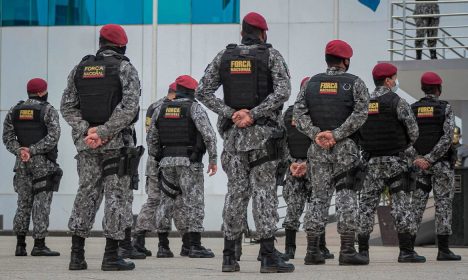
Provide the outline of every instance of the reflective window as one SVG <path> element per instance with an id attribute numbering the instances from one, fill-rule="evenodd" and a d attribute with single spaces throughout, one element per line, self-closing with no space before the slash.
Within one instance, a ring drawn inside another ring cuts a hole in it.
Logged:
<path id="1" fill-rule="evenodd" d="M 48 6 L 48 0 L 1 0 L 1 5 L 0 16 L 2 20 L 2 26 L 42 26 L 47 25 L 48 18 L 48 14 L 47 10 Z"/>

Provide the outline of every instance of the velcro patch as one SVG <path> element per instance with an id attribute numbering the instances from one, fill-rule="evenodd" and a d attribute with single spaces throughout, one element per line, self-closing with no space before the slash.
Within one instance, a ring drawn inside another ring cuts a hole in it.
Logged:
<path id="1" fill-rule="evenodd" d="M 368 115 L 379 114 L 379 103 L 377 102 L 370 102 L 368 106 Z"/>
<path id="2" fill-rule="evenodd" d="M 163 117 L 166 118 L 173 119 L 177 119 L 181 118 L 181 108 L 179 107 L 167 107 L 165 110 Z"/>
<path id="3" fill-rule="evenodd" d="M 233 74 L 251 74 L 252 72 L 252 62 L 249 60 L 232 60 L 230 63 L 230 73 Z"/>
<path id="4" fill-rule="evenodd" d="M 434 115 L 434 108 L 433 106 L 429 106 L 427 107 L 418 107 L 417 114 L 417 118 L 426 118 L 433 117 Z"/>
<path id="5" fill-rule="evenodd" d="M 20 110 L 19 115 L 19 120 L 33 120 L 34 118 L 34 110 L 24 109 L 26 110 Z"/>
<path id="6" fill-rule="evenodd" d="M 321 82 L 320 85 L 320 94 L 331 95 L 336 95 L 338 92 L 338 82 Z"/>
<path id="7" fill-rule="evenodd" d="M 105 76 L 105 66 L 103 65 L 98 65 L 94 66 L 85 66 L 84 68 L 83 75 L 83 79 L 89 79 L 104 78 Z"/>

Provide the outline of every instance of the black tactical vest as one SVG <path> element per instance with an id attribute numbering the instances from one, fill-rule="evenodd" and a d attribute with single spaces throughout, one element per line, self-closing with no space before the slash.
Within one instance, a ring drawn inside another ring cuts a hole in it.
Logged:
<path id="1" fill-rule="evenodd" d="M 328 130 L 333 130 L 341 126 L 352 113 L 354 106 L 353 90 L 355 80 L 359 77 L 346 73 L 338 75 L 327 75 L 325 72 L 314 76 L 308 81 L 305 96 L 311 119 L 313 124 L 318 127 L 323 131 Z"/>
<path id="2" fill-rule="evenodd" d="M 154 103 L 150 105 L 147 110 L 145 121 L 145 127 L 148 128 L 151 124 L 152 116 L 155 110 L 155 103 Z"/>
<path id="3" fill-rule="evenodd" d="M 76 71 L 74 79 L 80 102 L 80 109 L 83 119 L 89 122 L 91 126 L 96 126 L 101 125 L 108 121 L 117 105 L 122 101 L 122 85 L 119 77 L 120 69 L 120 65 L 123 60 L 130 61 L 126 56 L 116 54 L 112 56 L 105 56 L 97 54 L 97 56 L 89 55 L 83 58 Z"/>
<path id="4" fill-rule="evenodd" d="M 426 155 L 432 150 L 444 134 L 443 127 L 445 120 L 445 113 L 448 102 L 424 97 L 411 106 L 418 123 L 419 131 L 419 136 L 416 142 L 413 146 L 420 155 Z"/>
<path id="5" fill-rule="evenodd" d="M 369 153 L 372 157 L 379 156 L 392 156 L 404 151 L 408 146 L 409 143 L 407 133 L 404 124 L 398 119 L 397 108 L 400 98 L 398 95 L 393 92 L 389 92 L 374 99 L 371 99 L 369 103 L 368 118 L 364 125 L 360 128 L 360 144 L 364 151 Z"/>
<path id="6" fill-rule="evenodd" d="M 48 104 L 47 102 L 42 102 L 39 104 L 25 104 L 22 100 L 13 108 L 12 119 L 15 132 L 18 141 L 22 147 L 27 147 L 38 142 L 48 135 L 48 131 L 44 121 L 45 114 L 45 110 Z"/>
<path id="7" fill-rule="evenodd" d="M 202 156 L 206 152 L 206 148 L 200 133 L 198 131 L 191 117 L 191 107 L 194 101 L 188 101 L 180 102 L 167 100 L 162 104 L 156 123 L 159 132 L 160 146 L 162 147 L 163 153 L 162 157 L 191 157 L 196 153 L 196 159 L 190 161 L 201 161 Z"/>
<path id="8" fill-rule="evenodd" d="M 270 44 L 260 44 L 258 48 L 248 49 L 240 48 L 235 44 L 231 44 L 227 46 L 222 58 L 219 72 L 224 93 L 224 100 L 225 104 L 232 108 L 237 110 L 242 109 L 252 109 L 261 103 L 269 94 L 273 93 L 273 84 L 270 70 L 268 66 L 269 58 L 269 52 Z"/>
<path id="9" fill-rule="evenodd" d="M 293 107 L 295 106 L 290 106 L 286 111 L 284 115 L 284 123 L 286 127 L 287 131 L 287 140 L 288 148 L 292 157 L 296 159 L 307 159 L 307 152 L 312 142 L 310 138 L 299 131 L 296 127 L 292 125 L 293 117 Z"/>

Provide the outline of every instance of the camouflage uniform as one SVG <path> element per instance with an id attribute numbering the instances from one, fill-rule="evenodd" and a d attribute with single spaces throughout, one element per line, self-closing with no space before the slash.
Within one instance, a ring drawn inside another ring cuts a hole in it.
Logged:
<path id="1" fill-rule="evenodd" d="M 359 161 L 359 149 L 355 142 L 348 137 L 354 133 L 363 125 L 367 118 L 367 114 L 369 98 L 368 91 L 363 81 L 358 78 L 355 82 L 353 91 L 354 103 L 354 109 L 352 113 L 340 127 L 332 131 L 337 144 L 329 150 L 325 150 L 314 142 L 309 149 L 308 154 L 309 169 L 311 189 L 311 196 L 304 220 L 304 228 L 306 232 L 316 235 L 319 235 L 325 232 L 326 219 L 325 215 L 330 207 L 330 200 L 335 190 L 335 186 L 342 183 L 345 178 L 333 182 L 334 177 L 353 168 Z M 351 189 L 343 189 L 337 191 L 335 200 L 336 208 L 336 215 L 338 223 L 337 229 L 339 234 L 345 234 L 357 231 L 358 208 L 357 203 L 356 191 Z M 314 140 L 320 129 L 313 124 L 309 115 L 309 110 L 306 102 L 305 85 L 301 90 L 295 103 L 293 116 L 297 124 L 297 129 Z M 329 67 L 326 73 L 329 75 L 336 75 L 343 74 L 344 71 L 335 67 Z"/>
<path id="2" fill-rule="evenodd" d="M 120 65 L 120 71 L 119 75 L 122 86 L 122 100 L 114 110 L 109 120 L 103 125 L 97 127 L 97 133 L 103 139 L 111 138 L 106 144 L 96 149 L 89 148 L 84 141 L 85 136 L 89 128 L 89 123 L 83 119 L 79 108 L 80 102 L 74 80 L 77 67 L 72 70 L 68 78 L 68 83 L 63 95 L 61 105 L 61 114 L 72 128 L 72 137 L 78 152 L 76 157 L 79 179 L 79 187 L 68 226 L 72 234 L 85 238 L 89 236 L 97 212 L 104 195 L 105 199 L 105 206 L 103 224 L 104 235 L 108 238 L 121 241 L 125 237 L 124 229 L 129 226 L 129 218 L 132 214 L 128 206 L 133 198 L 133 192 L 130 188 L 130 179 L 128 175 L 119 178 L 116 174 L 102 177 L 102 164 L 105 160 L 117 157 L 122 147 L 134 145 L 131 123 L 138 111 L 140 92 L 140 83 L 137 71 L 129 61 L 122 61 Z M 116 54 L 114 50 L 106 50 L 101 53 L 107 57 Z"/>
<path id="3" fill-rule="evenodd" d="M 438 14 L 440 13 L 438 4 L 436 3 L 426 4 L 428 3 L 416 3 L 415 8 L 414 15 L 425 15 Z M 423 46 L 424 38 L 427 34 L 427 37 L 438 37 L 438 29 L 420 29 L 416 31 L 416 37 L 420 37 L 421 39 L 415 40 L 415 48 L 422 48 Z M 435 27 L 439 26 L 439 17 L 427 16 L 429 17 L 423 17 L 415 18 L 415 23 L 417 27 Z M 438 39 L 428 39 L 427 41 L 428 47 L 435 47 Z M 435 3 L 438 0 L 434 0 Z"/>
<path id="4" fill-rule="evenodd" d="M 271 121 L 272 125 L 261 125 L 256 123 L 246 128 L 239 128 L 234 125 L 221 133 L 224 143 L 224 149 L 221 156 L 222 166 L 228 177 L 228 193 L 226 194 L 223 212 L 223 223 L 224 235 L 227 240 L 235 240 L 240 236 L 245 227 L 245 213 L 251 196 L 253 201 L 253 215 L 258 236 L 261 240 L 273 237 L 276 230 L 276 224 L 279 219 L 277 211 L 278 200 L 276 190 L 276 171 L 280 160 L 272 160 L 251 168 L 248 164 L 268 155 L 266 147 L 268 141 L 281 129 L 280 124 L 281 113 L 279 107 L 290 97 L 290 78 L 287 66 L 281 54 L 275 48 L 269 48 L 269 56 L 268 67 L 271 72 L 274 88 L 274 92 L 267 97 L 263 102 L 249 111 L 255 122 L 260 118 L 265 118 Z M 219 115 L 218 122 L 219 131 L 222 123 L 226 120 L 230 120 L 235 110 L 225 104 L 223 100 L 216 97 L 214 93 L 221 85 L 220 75 L 219 71 L 222 57 L 225 50 L 222 50 L 207 67 L 195 94 L 196 98 L 211 110 Z M 251 45 L 239 45 L 238 47 L 245 49 L 258 48 L 257 44 Z"/>
<path id="5" fill-rule="evenodd" d="M 31 157 L 28 162 L 22 162 L 20 156 L 20 144 L 17 140 L 13 124 L 13 108 L 11 108 L 6 117 L 4 122 L 3 135 L 3 141 L 8 151 L 17 156 L 13 171 L 16 173 L 14 179 L 14 190 L 18 194 L 17 209 L 13 223 L 13 231 L 18 235 L 26 235 L 29 229 L 29 225 L 32 213 L 33 227 L 32 237 L 35 239 L 42 239 L 46 237 L 49 224 L 50 204 L 51 206 L 53 191 L 44 191 L 34 194 L 35 190 L 46 187 L 46 181 L 41 181 L 33 184 L 33 180 L 41 178 L 55 172 L 59 166 L 47 158 L 46 154 L 51 151 L 57 146 L 60 136 L 61 131 L 59 121 L 59 116 L 56 110 L 52 105 L 48 104 L 45 110 L 44 122 L 47 128 L 48 134 L 43 139 L 29 147 Z M 33 99 L 28 99 L 24 104 L 39 104 L 40 101 Z"/>
<path id="6" fill-rule="evenodd" d="M 368 168 L 365 179 L 359 202 L 359 234 L 368 235 L 373 231 L 375 216 L 375 211 L 385 186 L 387 186 L 389 180 L 398 176 L 403 173 L 408 172 L 408 165 L 406 159 L 399 156 L 381 156 L 377 157 L 371 157 L 368 163 Z M 402 188 L 400 180 L 396 180 L 388 186 L 390 190 L 399 190 L 396 192 L 391 192 L 392 206 L 392 214 L 398 233 L 405 233 L 410 232 L 411 226 L 414 222 L 412 218 L 412 211 L 410 203 L 410 192 L 398 188 Z M 419 136 L 418 127 L 416 120 L 410 106 L 404 99 L 400 98 L 396 109 L 398 120 L 405 126 L 409 141 L 409 145 L 413 145 Z M 372 98 L 377 98 L 391 91 L 384 86 L 380 86 L 369 96 Z"/>

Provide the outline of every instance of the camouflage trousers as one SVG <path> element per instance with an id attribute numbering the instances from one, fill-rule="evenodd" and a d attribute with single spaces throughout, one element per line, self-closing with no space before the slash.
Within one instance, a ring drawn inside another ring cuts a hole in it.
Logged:
<path id="1" fill-rule="evenodd" d="M 359 227 L 358 232 L 361 234 L 370 234 L 373 230 L 375 219 L 375 213 L 385 187 L 388 186 L 390 190 L 392 211 L 391 212 L 398 233 L 406 233 L 410 232 L 413 222 L 412 209 L 410 204 L 411 194 L 408 190 L 404 189 L 404 182 L 401 181 L 401 177 L 407 170 L 406 164 L 397 157 L 376 157 L 370 159 L 365 179 L 363 188 L 360 193 L 359 206 Z M 385 158 L 390 158 L 390 160 L 385 160 Z"/>
<path id="2" fill-rule="evenodd" d="M 291 172 L 288 170 L 282 193 L 287 206 L 286 215 L 284 221 L 282 225 L 285 229 L 298 231 L 300 226 L 300 218 L 304 210 L 305 205 L 308 198 L 310 194 L 308 179 L 304 177 L 303 178 L 299 178 L 292 176 Z M 327 212 L 328 215 L 328 209 Z"/>
<path id="3" fill-rule="evenodd" d="M 181 193 L 176 198 L 172 199 L 165 194 L 161 193 L 160 205 L 156 213 L 157 228 L 158 232 L 169 232 L 171 228 L 166 226 L 172 222 L 169 218 L 172 211 L 175 225 L 181 235 L 187 232 L 203 232 L 204 210 L 204 186 L 203 163 L 193 163 L 189 166 L 160 167 L 162 175 L 171 185 L 180 188 Z M 163 180 L 162 184 L 165 184 Z"/>
<path id="4" fill-rule="evenodd" d="M 439 9 L 438 5 L 434 4 L 420 4 L 416 6 L 415 15 L 420 15 L 425 14 L 429 15 L 426 17 L 415 18 L 416 27 L 435 27 L 439 26 L 439 21 L 440 21 L 438 17 L 431 17 L 430 14 L 439 14 Z M 438 29 L 417 29 L 416 32 L 416 37 L 423 38 L 421 39 L 415 40 L 415 47 L 420 49 L 423 45 L 424 37 L 437 37 L 438 33 Z M 437 43 L 437 39 L 428 39 L 427 42 L 428 47 L 435 47 Z"/>
<path id="5" fill-rule="evenodd" d="M 225 198 L 225 202 L 223 212 L 223 224 L 224 236 L 229 240 L 235 240 L 241 235 L 245 228 L 246 222 L 246 215 L 248 204 L 251 197 L 252 199 L 253 216 L 258 238 L 263 239 L 274 236 L 279 218 L 277 210 L 278 203 L 276 183 L 276 172 L 278 164 L 278 160 L 265 162 L 250 169 L 249 163 L 262 158 L 267 155 L 267 150 L 256 150 L 245 152 L 228 152 L 224 150 L 221 156 L 222 166 L 228 177 L 228 190 Z"/>
<path id="6" fill-rule="evenodd" d="M 77 194 L 69 221 L 68 226 L 72 234 L 80 236 L 85 238 L 88 237 L 94 223 L 96 214 L 104 198 L 104 216 L 102 224 L 105 237 L 117 240 L 123 240 L 125 235 L 125 228 L 131 226 L 133 192 L 130 188 L 130 180 L 129 176 L 118 177 L 116 174 L 103 177 L 102 170 L 102 164 L 105 160 L 117 157 L 121 154 L 119 150 L 114 150 L 104 153 L 93 153 L 86 151 L 81 152 L 76 156 L 79 179 L 79 186 Z"/>
<path id="7" fill-rule="evenodd" d="M 309 172 L 310 176 L 311 194 L 304 219 L 304 231 L 315 234 L 321 234 L 325 232 L 331 199 L 336 187 L 344 182 L 345 178 L 334 181 L 334 174 L 338 174 L 351 168 L 352 167 L 336 163 L 313 162 L 309 161 L 310 165 Z M 356 192 L 352 189 L 344 188 L 336 191 L 335 203 L 337 222 L 337 230 L 339 234 L 343 234 L 357 231 L 358 208 Z"/>
<path id="8" fill-rule="evenodd" d="M 436 162 L 428 171 L 419 172 L 417 180 L 417 189 L 413 192 L 412 201 L 414 217 L 414 225 L 411 233 L 416 234 L 422 221 L 423 216 L 429 196 L 431 186 L 434 195 L 435 207 L 435 221 L 436 233 L 440 235 L 452 235 L 452 230 L 451 226 L 452 222 L 452 203 L 454 195 L 454 170 L 452 169 L 447 161 Z"/>
<path id="9" fill-rule="evenodd" d="M 30 219 L 32 215 L 33 227 L 32 237 L 35 239 L 41 239 L 47 236 L 48 232 L 50 209 L 53 195 L 53 191 L 44 191 L 34 194 L 34 189 L 42 188 L 46 186 L 46 181 L 39 182 L 33 185 L 33 179 L 31 175 L 25 174 L 18 172 L 14 178 L 14 188 L 16 193 L 18 194 L 17 207 L 16 213 L 13 222 L 13 231 L 18 235 L 26 235 L 29 230 Z"/>

